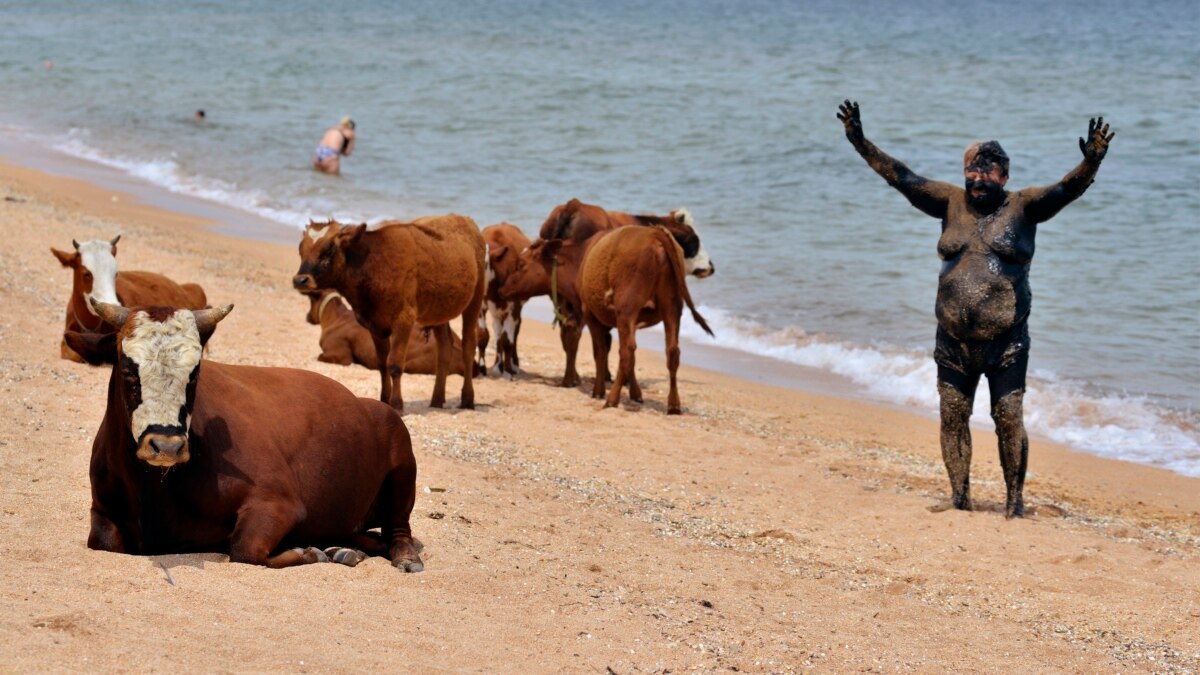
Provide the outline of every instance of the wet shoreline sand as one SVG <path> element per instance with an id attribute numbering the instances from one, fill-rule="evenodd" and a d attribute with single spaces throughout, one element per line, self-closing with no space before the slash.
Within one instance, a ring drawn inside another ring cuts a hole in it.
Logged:
<path id="1" fill-rule="evenodd" d="M 930 513 L 947 494 L 934 420 L 879 406 L 741 379 L 703 369 L 685 345 L 680 388 L 686 415 L 665 416 L 665 370 L 654 335 L 643 338 L 638 364 L 648 403 L 605 412 L 581 389 L 555 388 L 563 364 L 557 338 L 545 323 L 528 321 L 520 337 L 525 374 L 517 381 L 477 381 L 478 411 L 428 410 L 432 377 L 405 376 L 404 385 L 420 472 L 413 528 L 423 545 L 427 573 L 404 576 L 377 558 L 352 569 L 327 564 L 277 571 L 230 564 L 216 554 L 134 557 L 87 550 L 88 451 L 103 410 L 107 371 L 60 360 L 57 351 L 69 278 L 47 248 L 123 233 L 118 260 L 125 269 L 150 269 L 204 285 L 211 301 L 238 305 L 214 336 L 210 357 L 221 361 L 307 368 L 335 378 L 360 395 L 377 394 L 377 374 L 317 362 L 317 329 L 304 323 L 305 301 L 287 286 L 297 261 L 294 246 L 223 236 L 201 218 L 144 205 L 129 193 L 0 163 L 0 212 L 8 245 L 0 263 L 0 381 L 7 404 L 0 426 L 0 542 L 3 657 L 12 669 L 282 669 L 359 668 L 514 671 L 703 669 L 774 670 L 1186 670 L 1200 667 L 1200 481 L 1155 468 L 1098 458 L 1034 439 L 1026 495 L 1032 517 L 1014 522 L 1002 518 L 1003 487 L 992 434 L 975 431 L 975 513 Z M 581 346 L 581 374 L 592 373 L 587 344 Z M 450 404 L 457 403 L 458 378 L 450 378 Z"/>

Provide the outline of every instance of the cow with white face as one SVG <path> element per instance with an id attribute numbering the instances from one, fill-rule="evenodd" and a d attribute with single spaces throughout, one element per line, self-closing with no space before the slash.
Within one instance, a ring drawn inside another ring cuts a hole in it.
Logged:
<path id="1" fill-rule="evenodd" d="M 102 320 L 89 303 L 88 298 L 101 303 L 129 306 L 140 305 L 163 305 L 202 310 L 207 304 L 206 296 L 200 285 L 188 283 L 180 285 L 162 275 L 150 272 L 134 271 L 119 272 L 116 257 L 119 235 L 110 240 L 72 241 L 74 252 L 70 253 L 51 248 L 53 254 L 63 266 L 73 270 L 72 291 L 67 304 L 65 332 L 112 333 L 112 328 Z M 64 341 L 59 345 L 62 358 L 80 362 L 85 361 Z"/>
<path id="2" fill-rule="evenodd" d="M 278 567 L 330 561 L 354 566 L 368 555 L 386 555 L 398 569 L 411 573 L 423 569 L 408 523 L 415 498 L 416 465 L 410 437 L 399 414 L 384 403 L 357 397 L 338 382 L 309 371 L 224 364 L 201 359 L 204 345 L 233 305 L 197 311 L 164 307 L 128 308 L 97 302 L 95 312 L 115 333 L 65 333 L 69 346 L 91 363 L 113 362 L 105 412 L 92 447 L 90 470 L 92 493 L 90 549 L 148 555 L 192 551 L 228 551 L 231 561 Z"/>

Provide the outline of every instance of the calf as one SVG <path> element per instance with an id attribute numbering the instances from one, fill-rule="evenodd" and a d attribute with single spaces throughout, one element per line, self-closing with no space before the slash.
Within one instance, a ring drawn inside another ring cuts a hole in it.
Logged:
<path id="1" fill-rule="evenodd" d="M 376 371 L 379 366 L 374 343 L 368 331 L 357 322 L 352 311 L 336 291 L 328 289 L 306 294 L 310 300 L 310 308 L 305 320 L 321 327 L 319 361 L 343 365 L 359 364 Z M 411 374 L 435 374 L 437 362 L 436 344 L 429 330 L 415 331 L 411 334 L 403 372 Z M 451 374 L 462 375 L 461 341 L 457 334 L 451 331 Z"/>
<path id="2" fill-rule="evenodd" d="M 410 573 L 424 569 L 411 535 L 409 519 L 415 498 L 416 465 L 408 432 L 398 413 L 382 403 L 357 397 L 334 380 L 303 370 L 229 365 L 201 360 L 202 348 L 233 305 L 197 311 L 160 307 L 127 308 L 96 302 L 95 312 L 115 333 L 66 333 L 64 340 L 91 363 L 113 361 L 105 413 L 92 447 L 90 474 L 92 497 L 89 549 L 145 555 L 227 549 L 231 561 L 279 567 L 331 560 L 353 566 L 369 554 L 387 555 L 397 568 Z M 381 536 L 367 531 L 380 526 Z"/>
<path id="3" fill-rule="evenodd" d="M 593 397 L 604 398 L 608 346 L 594 337 L 611 327 L 617 328 L 620 348 L 618 371 L 604 407 L 615 407 L 619 402 L 622 387 L 628 383 L 630 399 L 642 402 L 642 393 L 634 377 L 636 344 L 635 333 L 640 328 L 663 322 L 670 383 L 668 414 L 681 414 L 676 378 L 680 357 L 678 336 L 683 307 L 685 303 L 696 321 L 710 336 L 713 332 L 695 308 L 687 288 L 683 252 L 666 228 L 618 228 L 601 237 L 590 247 L 579 271 L 577 282 L 584 320 L 591 333 L 597 372 L 593 387 Z"/>
<path id="4" fill-rule="evenodd" d="M 488 246 L 488 265 L 486 274 L 485 309 L 491 320 L 491 333 L 495 335 L 496 347 L 496 357 L 493 370 L 497 375 L 508 375 L 510 379 L 518 373 L 520 361 L 517 351 L 517 339 L 521 323 L 521 311 L 525 300 L 520 298 L 507 299 L 499 293 L 506 280 L 515 272 L 518 255 L 530 246 L 530 240 L 515 226 L 508 223 L 502 223 L 484 228 L 482 234 Z"/>
<path id="5" fill-rule="evenodd" d="M 141 271 L 126 271 L 118 273 L 116 258 L 119 235 L 110 241 L 92 240 L 81 243 L 73 240 L 74 252 L 70 253 L 51 248 L 52 253 L 63 266 L 73 270 L 72 290 L 66 306 L 65 331 L 112 333 L 112 329 L 92 311 L 86 300 L 88 295 L 102 302 L 126 305 L 166 305 L 192 309 L 203 309 L 207 304 L 205 293 L 199 285 L 191 283 L 179 284 L 160 274 Z M 60 357 L 78 362 L 84 362 L 83 358 L 71 349 L 64 340 L 60 344 Z"/>
<path id="6" fill-rule="evenodd" d="M 302 293 L 328 288 L 336 290 L 350 302 L 358 320 L 371 334 L 380 361 L 381 399 L 403 412 L 401 381 L 409 340 L 414 327 L 432 327 L 438 343 L 438 363 L 431 407 L 444 407 L 446 375 L 450 364 L 449 321 L 456 316 L 463 317 L 461 353 L 464 363 L 471 363 L 476 344 L 476 327 L 483 301 L 485 256 L 485 243 L 473 219 L 455 214 L 422 218 L 412 222 L 388 221 L 369 231 L 365 224 L 345 226 L 333 220 L 322 223 L 309 222 L 299 245 L 301 265 L 292 285 Z M 471 368 L 464 371 L 460 408 L 474 408 L 474 397 Z"/>

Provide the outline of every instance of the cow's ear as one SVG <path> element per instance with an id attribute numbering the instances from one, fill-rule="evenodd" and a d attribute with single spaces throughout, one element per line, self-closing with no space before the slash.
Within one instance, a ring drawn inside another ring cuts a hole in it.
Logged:
<path id="1" fill-rule="evenodd" d="M 64 332 L 64 339 L 68 346 L 79 355 L 88 363 L 92 365 L 98 365 L 115 362 L 116 358 L 116 345 L 117 333 L 111 333 L 102 334 L 96 333 L 80 333 L 72 331 Z"/>
<path id="2" fill-rule="evenodd" d="M 205 346 L 215 330 L 216 325 L 230 313 L 234 307 L 232 303 L 220 307 L 195 310 L 193 312 L 200 338 L 201 344 Z"/>
<path id="3" fill-rule="evenodd" d="M 338 235 L 338 243 L 342 246 L 350 245 L 356 243 L 366 229 L 366 223 L 362 223 L 358 225 L 344 227 Z"/>
<path id="4" fill-rule="evenodd" d="M 672 215 L 678 223 L 689 226 L 694 227 L 694 221 L 689 211 L 685 208 L 682 207 L 672 212 Z"/>
<path id="5" fill-rule="evenodd" d="M 504 258 L 504 256 L 509 252 L 509 247 L 504 245 L 490 249 L 490 254 L 492 259 L 498 261 Z"/>
<path id="6" fill-rule="evenodd" d="M 65 267 L 74 267 L 79 255 L 78 253 L 67 253 L 51 247 L 51 252 L 60 262 Z"/>

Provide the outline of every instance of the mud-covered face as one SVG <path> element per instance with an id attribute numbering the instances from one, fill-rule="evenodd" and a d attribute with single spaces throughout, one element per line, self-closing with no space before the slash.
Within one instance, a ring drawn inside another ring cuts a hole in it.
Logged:
<path id="1" fill-rule="evenodd" d="M 153 466 L 168 467 L 188 461 L 189 452 L 187 439 L 202 351 L 201 339 L 195 316 L 191 310 L 181 309 L 165 315 L 153 316 L 143 310 L 130 315 L 121 341 L 118 362 L 121 378 L 121 387 L 130 416 L 130 430 L 137 448 L 137 457 Z"/>
<path id="2" fill-rule="evenodd" d="M 978 163 L 964 168 L 964 187 L 969 202 L 976 210 L 986 213 L 992 212 L 1002 204 L 1005 198 L 1005 192 L 1004 187 L 1007 181 L 1007 177 L 999 166 L 994 164 L 981 167 Z"/>

